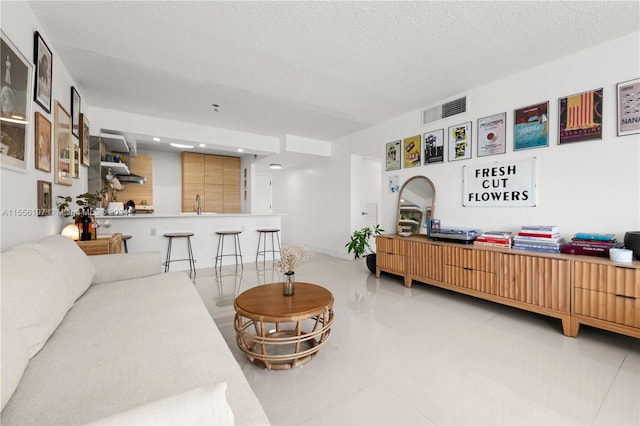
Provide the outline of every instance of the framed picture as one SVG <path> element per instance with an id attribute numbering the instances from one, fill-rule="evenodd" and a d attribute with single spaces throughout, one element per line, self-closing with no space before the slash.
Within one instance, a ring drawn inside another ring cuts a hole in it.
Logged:
<path id="1" fill-rule="evenodd" d="M 603 88 L 593 90 L 561 98 L 559 100 L 559 137 L 558 144 L 563 144 L 582 141 L 598 139 L 602 139 L 602 112 Z"/>
<path id="2" fill-rule="evenodd" d="M 387 143 L 386 146 L 386 171 L 397 170 L 401 168 L 401 140 L 396 141 Z"/>
<path id="3" fill-rule="evenodd" d="M 54 132 L 55 136 L 55 183 L 70 186 L 72 185 L 71 177 L 72 169 L 73 144 L 71 134 L 71 117 L 65 108 L 56 100 L 55 105 Z"/>
<path id="4" fill-rule="evenodd" d="M 549 101 L 539 103 L 514 110 L 514 151 L 548 146 L 548 113 Z"/>
<path id="5" fill-rule="evenodd" d="M 51 172 L 51 122 L 43 115 L 36 111 L 35 116 L 35 168 L 45 172 Z"/>
<path id="6" fill-rule="evenodd" d="M 417 135 L 404 139 L 404 168 L 409 168 L 419 166 L 421 165 L 421 135 Z"/>
<path id="7" fill-rule="evenodd" d="M 471 159 L 472 143 L 472 122 L 468 122 L 453 126 L 448 128 L 449 160 L 450 161 L 466 159 Z"/>
<path id="8" fill-rule="evenodd" d="M 80 135 L 81 157 L 81 164 L 85 166 L 90 166 L 90 124 L 85 114 L 80 114 Z"/>
<path id="9" fill-rule="evenodd" d="M 498 114 L 478 119 L 478 157 L 480 157 L 506 153 L 506 112 Z"/>
<path id="10" fill-rule="evenodd" d="M 36 74 L 34 95 L 34 99 L 47 113 L 51 113 L 52 73 L 52 53 L 38 31 L 34 32 L 34 61 L 36 68 Z"/>
<path id="11" fill-rule="evenodd" d="M 47 216 L 51 215 L 52 209 L 52 186 L 51 182 L 39 180 L 37 182 L 37 216 Z"/>
<path id="12" fill-rule="evenodd" d="M 0 90 L 1 101 L 0 106 L 0 162 L 3 167 L 26 173 L 28 168 L 27 160 L 29 149 L 29 124 L 31 117 L 32 77 L 32 65 L 22 54 L 11 41 L 2 30 L 0 37 Z"/>
<path id="13" fill-rule="evenodd" d="M 81 98 L 73 85 L 71 88 L 71 99 L 72 103 L 71 106 L 72 128 L 72 134 L 79 138 L 80 136 L 80 118 L 81 102 Z"/>
<path id="14" fill-rule="evenodd" d="M 444 129 L 441 129 L 430 132 L 424 134 L 424 149 L 425 165 L 432 163 L 440 163 L 444 161 Z"/>
<path id="15" fill-rule="evenodd" d="M 72 178 L 77 179 L 79 179 L 80 161 L 80 146 L 78 145 L 73 144 L 73 161 Z"/>
<path id="16" fill-rule="evenodd" d="M 617 84 L 617 135 L 621 136 L 640 133 L 640 79 L 636 79 Z"/>

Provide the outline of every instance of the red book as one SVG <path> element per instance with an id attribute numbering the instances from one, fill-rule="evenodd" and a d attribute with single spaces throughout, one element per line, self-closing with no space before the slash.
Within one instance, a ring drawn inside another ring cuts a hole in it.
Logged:
<path id="1" fill-rule="evenodd" d="M 522 231 L 517 233 L 518 236 L 534 237 L 543 238 L 556 238 L 560 236 L 560 234 L 558 233 L 538 233 L 526 232 Z"/>
<path id="2" fill-rule="evenodd" d="M 509 238 L 501 238 L 493 237 L 479 236 L 475 241 L 484 242 L 494 243 L 498 244 L 509 245 L 511 244 L 511 239 Z"/>
<path id="3" fill-rule="evenodd" d="M 609 247 L 592 247 L 587 246 L 571 244 L 566 244 L 560 247 L 561 253 L 569 254 L 584 255 L 604 257 L 609 257 Z"/>

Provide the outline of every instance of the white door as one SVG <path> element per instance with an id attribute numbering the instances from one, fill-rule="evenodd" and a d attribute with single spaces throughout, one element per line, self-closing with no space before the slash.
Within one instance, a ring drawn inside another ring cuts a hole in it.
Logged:
<path id="1" fill-rule="evenodd" d="M 255 179 L 254 196 L 252 200 L 252 213 L 257 214 L 268 214 L 272 213 L 272 180 L 270 174 L 256 174 Z"/>

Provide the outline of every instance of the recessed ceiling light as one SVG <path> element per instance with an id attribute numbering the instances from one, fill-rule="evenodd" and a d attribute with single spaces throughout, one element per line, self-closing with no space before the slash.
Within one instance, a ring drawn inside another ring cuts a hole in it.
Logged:
<path id="1" fill-rule="evenodd" d="M 269 167 L 270 169 L 274 169 L 277 170 L 282 169 L 282 165 L 281 164 L 277 164 L 273 163 L 274 164 L 270 164 Z"/>
<path id="2" fill-rule="evenodd" d="M 175 143 L 170 143 L 170 146 L 176 147 L 176 148 L 191 149 L 195 147 L 192 145 L 181 144 Z"/>
<path id="3" fill-rule="evenodd" d="M 206 147 L 206 144 L 202 143 L 198 145 L 200 146 L 199 147 L 203 148 Z"/>
<path id="4" fill-rule="evenodd" d="M 245 151 L 241 148 L 238 148 L 237 151 L 238 152 L 242 152 Z"/>
<path id="5" fill-rule="evenodd" d="M 153 138 L 152 140 L 156 142 L 160 142 L 162 140 L 158 137 L 153 137 Z"/>

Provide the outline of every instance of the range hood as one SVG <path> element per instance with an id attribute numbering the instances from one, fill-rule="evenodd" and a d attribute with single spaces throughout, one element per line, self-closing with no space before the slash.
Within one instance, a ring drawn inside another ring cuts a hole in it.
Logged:
<path id="1" fill-rule="evenodd" d="M 146 182 L 146 177 L 141 176 L 131 173 L 127 175 L 122 174 L 124 175 L 119 174 L 116 176 L 119 181 L 122 182 L 136 183 L 141 184 L 145 184 Z"/>

